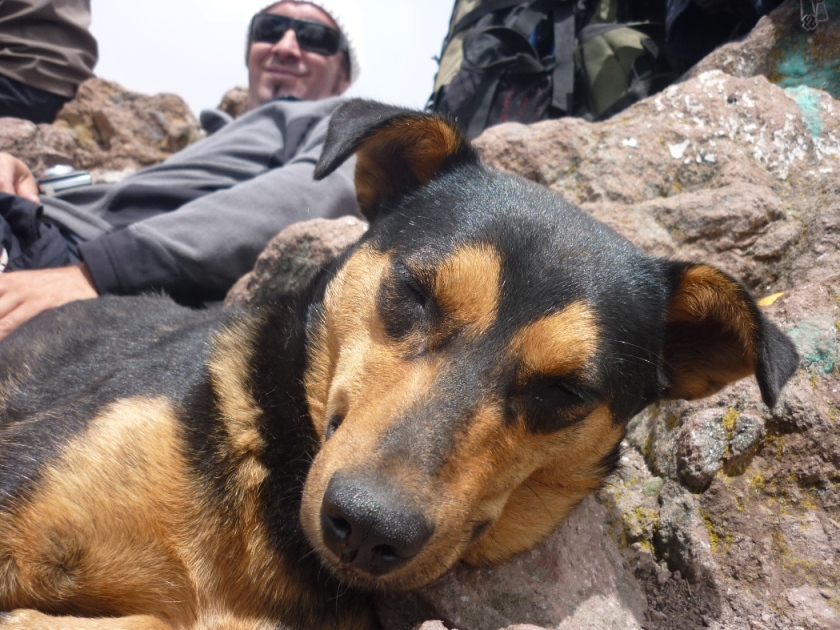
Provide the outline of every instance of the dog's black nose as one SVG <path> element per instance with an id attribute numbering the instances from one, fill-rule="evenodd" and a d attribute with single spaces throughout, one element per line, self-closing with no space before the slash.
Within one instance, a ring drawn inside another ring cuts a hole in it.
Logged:
<path id="1" fill-rule="evenodd" d="M 328 485 L 322 505 L 321 518 L 324 543 L 344 563 L 374 575 L 383 575 L 396 569 L 418 554 L 433 532 L 433 527 L 422 514 L 408 506 L 393 489 L 384 485 L 347 477 L 337 472 Z"/>

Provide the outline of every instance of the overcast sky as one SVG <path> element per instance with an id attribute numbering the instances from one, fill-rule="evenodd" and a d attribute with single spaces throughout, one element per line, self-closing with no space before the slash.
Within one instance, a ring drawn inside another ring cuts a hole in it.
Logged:
<path id="1" fill-rule="evenodd" d="M 147 94 L 170 92 L 182 96 L 194 112 L 218 105 L 223 94 L 233 86 L 246 86 L 247 76 L 244 60 L 245 35 L 251 13 L 270 1 L 238 0 L 145 0 L 139 3 L 120 0 L 92 0 L 93 23 L 91 29 L 98 41 L 100 56 L 95 72 L 101 78 L 115 81 L 126 88 Z M 430 95 L 437 66 L 432 58 L 439 54 L 455 0 L 356 0 L 364 20 L 364 61 L 360 78 L 349 93 L 401 105 L 422 107 Z"/>

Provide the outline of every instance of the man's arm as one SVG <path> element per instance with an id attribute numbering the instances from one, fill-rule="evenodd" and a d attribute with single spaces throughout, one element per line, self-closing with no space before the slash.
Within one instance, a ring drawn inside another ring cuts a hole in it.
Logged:
<path id="1" fill-rule="evenodd" d="M 20 271 L 0 273 L 0 340 L 16 328 L 42 311 L 59 306 L 74 300 L 96 298 L 98 294 L 88 273 L 84 264 L 43 270 Z"/>
<path id="2" fill-rule="evenodd" d="M 74 300 L 92 298 L 98 295 L 84 264 L 54 269 L 0 273 L 0 339 L 4 338 L 13 330 L 26 321 L 44 310 L 58 306 Z M 0 191 L 20 196 L 36 203 L 40 203 L 37 183 L 31 171 L 22 161 L 7 153 L 0 152 Z"/>
<path id="3" fill-rule="evenodd" d="M 180 301 L 188 303 L 221 300 L 235 281 L 252 268 L 256 258 L 273 236 L 292 223 L 313 218 L 332 218 L 357 212 L 351 163 L 319 183 L 313 180 L 314 164 L 321 151 L 321 142 L 315 142 L 288 163 L 228 189 L 213 193 L 186 204 L 177 210 L 145 220 L 80 245 L 80 250 L 100 293 L 131 294 L 161 288 Z"/>

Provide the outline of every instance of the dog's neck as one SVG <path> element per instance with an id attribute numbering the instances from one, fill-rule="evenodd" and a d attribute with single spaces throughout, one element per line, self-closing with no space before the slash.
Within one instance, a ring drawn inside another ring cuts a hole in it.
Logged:
<path id="1" fill-rule="evenodd" d="M 323 566 L 306 539 L 300 523 L 300 506 L 304 483 L 319 446 L 319 440 L 309 415 L 303 381 L 290 375 L 303 374 L 306 362 L 306 315 L 302 301 L 284 299 L 276 303 L 233 314 L 215 336 L 213 354 L 205 384 L 212 394 L 195 398 L 215 401 L 207 410 L 214 418 L 203 427 L 195 427 L 198 450 L 205 463 L 197 462 L 212 478 L 221 496 L 237 502 L 250 493 L 265 526 L 259 537 L 267 542 L 282 568 L 282 580 L 288 584 L 302 585 L 302 592 L 277 604 L 285 620 L 323 618 L 322 628 L 345 627 L 338 621 L 342 618 L 365 619 L 372 609 L 368 596 L 337 582 Z M 254 471 L 249 476 L 260 481 L 246 488 L 242 470 Z M 218 475 L 220 459 L 228 474 L 220 479 Z M 230 513 L 240 513 L 243 508 L 230 506 Z M 237 374 L 231 383 L 228 374 Z"/>

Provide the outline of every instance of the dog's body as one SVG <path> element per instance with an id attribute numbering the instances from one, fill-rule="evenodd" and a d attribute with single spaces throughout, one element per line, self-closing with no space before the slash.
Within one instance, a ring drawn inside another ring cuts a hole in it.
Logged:
<path id="1" fill-rule="evenodd" d="M 109 299 L 73 304 L 39 318 L 0 345 L 0 607 L 23 627 L 49 626 L 47 615 L 98 617 L 101 627 L 372 628 L 375 624 L 365 590 L 413 588 L 431 581 L 461 559 L 477 564 L 499 561 L 538 543 L 614 468 L 626 421 L 658 398 L 698 398 L 753 372 L 769 405 L 798 363 L 791 342 L 765 319 L 740 285 L 712 267 L 653 259 L 575 208 L 529 182 L 484 168 L 453 127 L 439 119 L 357 100 L 336 112 L 319 170 L 321 177 L 357 151 L 357 192 L 372 227 L 359 244 L 323 272 L 303 294 L 250 312 L 190 312 L 159 298 Z"/>

